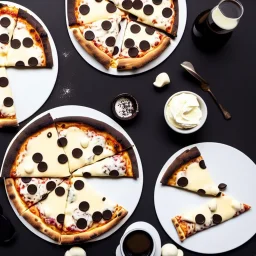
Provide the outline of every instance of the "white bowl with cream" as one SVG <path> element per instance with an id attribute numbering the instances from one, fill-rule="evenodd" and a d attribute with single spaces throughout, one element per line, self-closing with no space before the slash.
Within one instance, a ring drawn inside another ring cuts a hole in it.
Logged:
<path id="1" fill-rule="evenodd" d="M 170 128 L 179 133 L 184 134 L 189 134 L 194 132 L 198 130 L 202 127 L 206 120 L 208 114 L 207 107 L 203 99 L 198 95 L 192 92 L 188 91 L 182 91 L 174 94 L 168 99 L 165 105 L 164 112 L 165 119 Z"/>

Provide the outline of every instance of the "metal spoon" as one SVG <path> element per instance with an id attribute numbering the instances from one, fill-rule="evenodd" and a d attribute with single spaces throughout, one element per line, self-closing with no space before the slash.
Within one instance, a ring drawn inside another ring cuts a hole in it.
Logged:
<path id="1" fill-rule="evenodd" d="M 194 66 L 190 62 L 186 61 L 182 63 L 181 62 L 181 66 L 187 71 L 200 82 L 201 89 L 204 91 L 209 92 L 212 97 L 217 105 L 219 107 L 223 114 L 226 120 L 232 119 L 231 118 L 231 116 L 229 112 L 220 104 L 215 96 L 212 92 L 210 88 L 209 83 L 200 76 L 195 70 Z"/>

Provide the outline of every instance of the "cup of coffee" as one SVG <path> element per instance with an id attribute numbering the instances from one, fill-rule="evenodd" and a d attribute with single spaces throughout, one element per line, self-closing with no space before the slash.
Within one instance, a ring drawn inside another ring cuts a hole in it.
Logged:
<path id="1" fill-rule="evenodd" d="M 155 252 L 155 243 L 151 235 L 144 229 L 137 228 L 135 229 L 129 230 L 129 231 L 125 233 L 121 239 L 120 243 L 120 247 L 121 255 L 124 256 L 154 256 Z"/>

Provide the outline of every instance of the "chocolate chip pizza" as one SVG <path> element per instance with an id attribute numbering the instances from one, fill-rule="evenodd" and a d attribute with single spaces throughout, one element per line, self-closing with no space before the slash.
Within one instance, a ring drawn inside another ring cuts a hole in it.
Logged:
<path id="1" fill-rule="evenodd" d="M 68 244 L 80 242 L 95 238 L 109 230 L 118 223 L 128 213 L 123 207 L 107 198 L 104 192 L 97 192 L 90 184 L 90 177 L 120 178 L 124 177 L 137 179 L 139 175 L 137 162 L 133 147 L 122 134 L 111 126 L 95 119 L 83 117 L 68 117 L 53 119 L 49 113 L 29 125 L 19 134 L 8 150 L 3 166 L 3 171 L 1 175 L 5 178 L 6 189 L 10 199 L 20 215 L 24 217 L 27 222 L 43 233 L 59 243 Z"/>
<path id="2" fill-rule="evenodd" d="M 51 49 L 47 34 L 43 27 L 38 20 L 26 11 L 20 8 L 6 4 L 0 3 L 0 79 L 0 128 L 4 126 L 17 126 L 16 112 L 14 107 L 14 103 L 6 72 L 4 67 L 22 67 L 33 68 L 37 67 L 44 68 L 52 68 L 53 62 Z"/>
<path id="3" fill-rule="evenodd" d="M 145 65 L 160 56 L 165 49 L 169 46 L 171 39 L 165 34 L 169 34 L 174 37 L 177 36 L 178 22 L 178 4 L 177 0 L 148 0 L 144 1 L 136 0 L 117 0 L 110 2 L 103 0 L 68 0 L 68 12 L 69 26 L 75 38 L 83 48 L 106 68 L 117 68 L 117 70 L 128 70 L 137 69 Z M 121 32 L 123 27 L 124 33 Z M 160 30 L 164 31 L 165 33 L 159 31 Z M 123 22 L 124 20 L 129 22 Z"/>

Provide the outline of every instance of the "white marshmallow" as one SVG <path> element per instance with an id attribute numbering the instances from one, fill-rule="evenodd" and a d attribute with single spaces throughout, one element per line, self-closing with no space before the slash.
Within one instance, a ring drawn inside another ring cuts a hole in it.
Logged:
<path id="1" fill-rule="evenodd" d="M 80 143 L 83 148 L 87 148 L 89 144 L 89 139 L 87 137 L 83 137 L 80 142 Z"/>
<path id="2" fill-rule="evenodd" d="M 156 78 L 155 82 L 153 83 L 156 87 L 160 87 L 159 88 L 164 86 L 165 85 L 170 83 L 170 79 L 167 73 L 163 72 L 164 73 L 160 73 Z"/>
<path id="3" fill-rule="evenodd" d="M 24 167 L 26 173 L 29 174 L 33 173 L 34 169 L 34 164 L 31 160 L 31 162 L 27 162 Z"/>
<path id="4" fill-rule="evenodd" d="M 65 253 L 65 256 L 86 256 L 86 252 L 84 251 L 85 250 L 79 247 L 72 247 L 70 250 Z"/>
<path id="5" fill-rule="evenodd" d="M 164 256 L 177 256 L 178 254 L 178 250 L 176 246 L 172 244 L 166 244 L 162 247 L 161 251 L 161 255 Z"/>
<path id="6" fill-rule="evenodd" d="M 182 250 L 178 249 L 178 255 L 176 256 L 183 256 L 184 254 Z"/>

